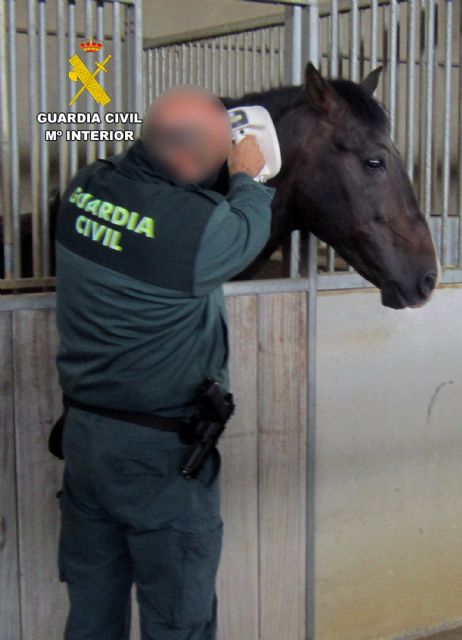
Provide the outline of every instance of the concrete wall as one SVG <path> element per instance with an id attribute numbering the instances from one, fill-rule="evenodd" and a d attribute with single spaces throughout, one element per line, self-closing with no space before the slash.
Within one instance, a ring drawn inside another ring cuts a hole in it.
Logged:
<path id="1" fill-rule="evenodd" d="M 317 467 L 317 640 L 366 640 L 394 637 L 407 631 L 440 625 L 462 618 L 462 502 L 460 498 L 462 473 L 462 288 L 445 288 L 437 291 L 431 301 L 421 309 L 395 311 L 382 307 L 376 290 L 320 294 L 318 313 Z"/>

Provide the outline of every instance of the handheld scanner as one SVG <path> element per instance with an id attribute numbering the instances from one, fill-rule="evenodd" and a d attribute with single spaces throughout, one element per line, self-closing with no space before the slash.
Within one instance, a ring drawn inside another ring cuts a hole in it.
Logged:
<path id="1" fill-rule="evenodd" d="M 281 159 L 279 142 L 272 118 L 266 108 L 259 106 L 240 106 L 228 110 L 231 121 L 233 139 L 236 144 L 247 135 L 254 135 L 265 159 L 265 164 L 260 172 L 253 180 L 261 182 L 265 182 L 279 173 L 281 166 Z"/>

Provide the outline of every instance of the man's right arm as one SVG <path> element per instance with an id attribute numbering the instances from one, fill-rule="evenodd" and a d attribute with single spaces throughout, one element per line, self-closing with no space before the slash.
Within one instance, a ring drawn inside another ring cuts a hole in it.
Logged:
<path id="1" fill-rule="evenodd" d="M 237 172 L 230 175 L 230 188 L 224 201 L 217 205 L 212 212 L 202 235 L 195 261 L 193 288 L 194 295 L 205 295 L 243 270 L 261 251 L 270 237 L 271 221 L 271 203 L 276 192 L 275 188 L 255 182 L 247 172 Z"/>

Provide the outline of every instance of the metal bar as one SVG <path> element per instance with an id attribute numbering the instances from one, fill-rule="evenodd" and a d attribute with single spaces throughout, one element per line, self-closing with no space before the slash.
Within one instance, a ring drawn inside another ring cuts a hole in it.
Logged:
<path id="1" fill-rule="evenodd" d="M 114 0 L 112 7 L 112 22 L 113 44 L 113 53 L 112 66 L 114 82 L 113 85 L 114 101 L 114 111 L 118 112 L 122 111 L 122 70 L 121 47 L 121 8 L 119 0 Z M 114 147 L 115 153 L 120 153 L 123 149 L 123 141 L 116 141 Z"/>
<path id="2" fill-rule="evenodd" d="M 223 283 L 224 296 L 246 295 L 275 293 L 286 292 L 294 292 L 307 291 L 309 286 L 307 277 L 296 277 L 294 278 L 287 278 L 260 280 L 256 281 L 252 280 L 248 281 L 232 282 Z"/>
<path id="3" fill-rule="evenodd" d="M 424 150 L 424 185 L 423 210 L 424 214 L 427 218 L 431 215 L 432 199 L 432 156 L 433 148 L 432 144 L 433 130 L 433 99 L 434 77 L 434 36 L 435 20 L 434 16 L 435 8 L 434 0 L 426 0 L 426 82 L 425 105 L 425 127 Z"/>
<path id="4" fill-rule="evenodd" d="M 93 25 L 94 25 L 92 0 L 84 0 L 84 13 L 85 35 L 86 38 L 94 37 Z M 86 160 L 88 164 L 92 162 L 96 159 L 96 142 L 88 140 L 85 144 L 86 156 Z M 87 112 L 94 112 L 94 101 L 89 91 L 85 91 L 86 96 L 85 100 L 86 108 L 85 106 Z M 89 130 L 94 130 L 95 128 L 94 124 L 88 124 L 87 126 Z"/>
<path id="5" fill-rule="evenodd" d="M 96 37 L 101 43 L 104 39 L 104 0 L 98 0 L 96 7 Z M 106 144 L 104 140 L 99 140 L 97 143 L 97 153 L 99 158 L 106 158 Z M 101 122 L 97 127 L 100 131 L 105 129 L 104 116 L 104 107 L 102 104 L 98 104 L 98 112 Z M 97 54 L 98 61 L 102 63 L 107 53 L 101 49 Z M 105 82 L 104 73 L 100 73 L 98 77 L 98 82 L 104 90 Z"/>
<path id="6" fill-rule="evenodd" d="M 68 21 L 68 57 L 70 58 L 75 52 L 76 31 L 75 20 L 75 4 L 74 0 L 68 0 L 68 9 L 67 13 Z M 77 172 L 78 166 L 78 145 L 77 141 L 68 141 L 67 145 L 69 156 L 69 171 L 72 176 Z M 74 102 L 71 107 L 67 107 L 68 111 L 75 112 L 76 110 L 76 103 Z M 73 124 L 69 125 L 69 130 L 75 130 L 76 126 Z"/>
<path id="7" fill-rule="evenodd" d="M 287 70 L 287 78 L 290 84 L 298 84 L 302 82 L 302 58 L 303 36 L 302 21 L 303 15 L 301 7 L 288 7 L 289 23 L 289 48 L 290 50 L 287 62 L 291 67 Z M 290 277 L 297 277 L 300 273 L 300 232 L 297 230 L 291 232 L 290 243 Z"/>
<path id="8" fill-rule="evenodd" d="M 407 80 L 406 128 L 406 167 L 411 183 L 414 178 L 414 154 L 415 110 L 415 77 L 416 55 L 416 0 L 409 0 L 408 4 L 407 23 L 407 66 L 406 70 Z"/>
<path id="9" fill-rule="evenodd" d="M 318 275 L 318 239 L 310 232 L 308 239 L 306 269 L 308 277 L 308 288 L 306 300 L 307 307 L 306 311 L 307 333 L 306 340 L 307 356 L 307 380 L 306 401 L 307 405 L 306 446 L 306 489 L 305 512 L 305 572 L 306 594 L 305 619 L 305 632 L 306 640 L 315 640 L 316 634 L 316 602 L 315 598 L 316 590 L 316 544 L 316 489 L 315 485 L 316 471 L 316 393 L 317 305 Z M 305 11 L 308 15 L 308 28 L 309 44 L 308 59 L 319 61 L 320 54 L 319 45 L 319 10 L 318 3 L 314 2 Z"/>
<path id="10" fill-rule="evenodd" d="M 378 0 L 371 0 L 370 14 L 371 18 L 370 25 L 371 23 L 370 44 L 370 67 L 372 71 L 377 65 L 377 61 L 378 39 L 377 35 L 378 33 Z"/>
<path id="11" fill-rule="evenodd" d="M 133 43 L 131 61 L 132 59 L 132 72 L 134 88 L 134 111 L 143 114 L 144 108 L 144 99 L 143 76 L 141 72 L 143 65 L 142 19 L 142 1 L 134 2 L 133 8 L 131 9 L 133 21 Z M 135 137 L 139 136 L 140 124 L 133 125 L 135 133 Z"/>
<path id="12" fill-rule="evenodd" d="M 243 75 L 244 76 L 243 85 L 243 94 L 247 93 L 249 90 L 249 66 L 247 63 L 248 58 L 249 40 L 249 33 L 245 31 L 244 36 L 244 42 L 243 46 L 244 50 Z"/>
<path id="13" fill-rule="evenodd" d="M 450 156 L 451 148 L 450 144 L 451 126 L 451 78 L 452 56 L 452 35 L 453 5 L 452 0 L 446 0 L 445 41 L 444 95 L 443 158 L 442 191 L 442 212 L 440 242 L 440 260 L 443 267 L 447 264 L 447 253 L 448 235 L 447 220 L 449 211 L 450 183 Z"/>
<path id="14" fill-rule="evenodd" d="M 66 32 L 65 15 L 64 0 L 56 0 L 56 21 L 57 43 L 58 67 L 58 78 L 66 78 L 66 72 L 68 67 L 66 57 Z M 61 124 L 60 128 L 63 132 L 58 141 L 59 163 L 59 183 L 60 191 L 62 194 L 68 182 L 69 170 L 69 158 L 67 144 L 64 133 L 64 128 Z M 58 83 L 58 109 L 61 113 L 67 111 L 68 106 L 67 101 L 67 82 L 62 81 Z"/>
<path id="15" fill-rule="evenodd" d="M 390 0 L 389 7 L 389 44 L 388 48 L 389 56 L 389 72 L 388 76 L 389 84 L 388 94 L 389 110 L 390 132 L 390 136 L 395 142 L 396 130 L 396 95 L 397 73 L 397 17 L 398 7 L 397 0 Z"/>
<path id="16" fill-rule="evenodd" d="M 338 20 L 339 22 L 338 9 L 338 0 L 331 0 L 330 5 L 330 22 L 329 45 L 329 75 L 332 77 L 337 77 L 339 72 L 338 65 L 339 35 L 339 27 Z M 334 272 L 335 268 L 335 253 L 332 247 L 328 246 L 327 267 L 329 272 Z"/>
<path id="17" fill-rule="evenodd" d="M 17 102 L 17 80 L 15 14 L 15 0 L 9 0 L 8 7 L 8 49 L 9 53 L 8 78 L 9 88 L 8 92 L 9 102 L 10 145 L 10 175 L 11 179 L 10 204 L 10 215 L 12 238 L 11 236 L 12 258 L 12 270 L 14 277 L 20 277 L 21 273 L 20 198 L 20 176 L 19 153 L 18 126 L 17 113 L 18 113 Z"/>
<path id="18" fill-rule="evenodd" d="M 8 19 L 4 0 L 0 0 L 0 88 L 1 92 L 0 99 L 1 129 L 1 146 L 0 148 L 2 189 L 3 227 L 3 251 L 5 278 L 11 278 L 13 274 L 13 252 L 12 247 L 13 243 L 12 230 L 11 181 L 11 135 L 9 112 L 10 107 L 8 97 L 8 70 L 7 41 L 6 32 Z"/>
<path id="19" fill-rule="evenodd" d="M 459 49 L 458 62 L 459 65 L 458 80 L 459 85 L 458 90 L 458 152 L 458 187 L 457 191 L 458 209 L 458 241 L 457 264 L 462 266 L 462 12 L 459 6 L 459 15 L 458 44 Z"/>
<path id="20" fill-rule="evenodd" d="M 242 94 L 241 77 L 241 34 L 237 34 L 235 37 L 235 95 L 236 97 Z"/>
<path id="21" fill-rule="evenodd" d="M 350 23 L 349 53 L 350 57 L 350 79 L 356 83 L 359 79 L 359 60 L 358 62 L 359 54 L 359 45 L 360 41 L 359 32 L 359 19 L 358 0 L 351 0 Z"/>
<path id="22" fill-rule="evenodd" d="M 227 84 L 226 95 L 232 96 L 231 81 L 232 83 L 232 67 L 231 63 L 232 59 L 231 52 L 232 54 L 232 46 L 231 37 L 229 34 L 226 38 L 226 55 L 225 59 L 226 59 L 227 74 L 226 76 L 227 80 Z"/>
<path id="23" fill-rule="evenodd" d="M 40 227 L 40 204 L 39 191 L 40 187 L 39 176 L 40 153 L 39 148 L 39 138 L 41 131 L 41 127 L 37 126 L 36 117 L 39 110 L 38 99 L 38 78 L 36 65 L 30 64 L 28 69 L 29 91 L 29 101 L 30 125 L 29 134 L 30 148 L 31 202 L 33 257 L 33 276 L 42 276 L 41 240 Z M 28 0 L 28 50 L 29 60 L 37 60 L 37 27 L 36 12 L 37 4 L 35 0 Z"/>
<path id="24" fill-rule="evenodd" d="M 49 156 L 47 143 L 42 136 L 40 143 L 40 210 L 41 232 L 42 266 L 42 275 L 48 276 L 50 267 L 50 254 L 48 204 L 49 180 Z M 39 103 L 41 112 L 47 112 L 47 75 L 46 30 L 46 0 L 40 0 L 38 4 L 38 33 L 39 53 L 38 57 L 39 77 Z"/>

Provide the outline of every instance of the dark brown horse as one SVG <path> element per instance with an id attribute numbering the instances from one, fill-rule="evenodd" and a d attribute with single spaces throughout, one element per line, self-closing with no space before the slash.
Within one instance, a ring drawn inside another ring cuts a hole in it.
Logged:
<path id="1" fill-rule="evenodd" d="M 381 67 L 373 71 L 359 84 L 346 80 L 325 80 L 309 61 L 305 67 L 305 84 L 244 95 L 237 99 L 221 98 L 226 107 L 257 104 L 267 107 L 274 120 L 281 146 L 282 168 L 279 174 L 267 183 L 277 188 L 273 204 L 272 234 L 268 243 L 259 256 L 235 279 L 250 279 L 293 229 L 309 230 L 332 247 L 365 278 L 380 289 L 383 305 L 394 308 L 420 306 L 427 301 L 438 280 L 439 265 L 428 224 L 418 205 L 414 191 L 397 150 L 390 137 L 388 118 L 382 106 L 372 97 L 378 83 Z M 222 172 L 219 190 L 223 189 L 225 180 Z"/>
<path id="2" fill-rule="evenodd" d="M 428 225 L 418 205 L 413 189 L 398 152 L 390 137 L 386 112 L 373 97 L 378 81 L 381 68 L 374 70 L 359 84 L 346 80 L 325 80 L 309 61 L 305 70 L 305 84 L 272 89 L 264 92 L 247 94 L 236 99 L 221 97 L 226 107 L 257 104 L 265 106 L 273 117 L 281 145 L 282 165 L 280 173 L 268 183 L 277 189 L 273 204 L 272 232 L 268 243 L 257 258 L 234 279 L 252 279 L 278 246 L 296 229 L 309 230 L 332 247 L 365 278 L 380 289 L 383 305 L 394 308 L 423 305 L 438 282 L 439 265 Z M 225 194 L 228 187 L 228 171 L 225 163 L 213 188 Z M 31 256 L 31 247 L 24 246 L 23 257 Z M 50 211 L 53 219 L 56 215 L 57 199 Z M 30 275 L 30 265 L 25 265 L 25 275 Z M 49 228 L 54 231 L 54 219 Z M 22 242 L 28 243 L 27 233 Z"/>

